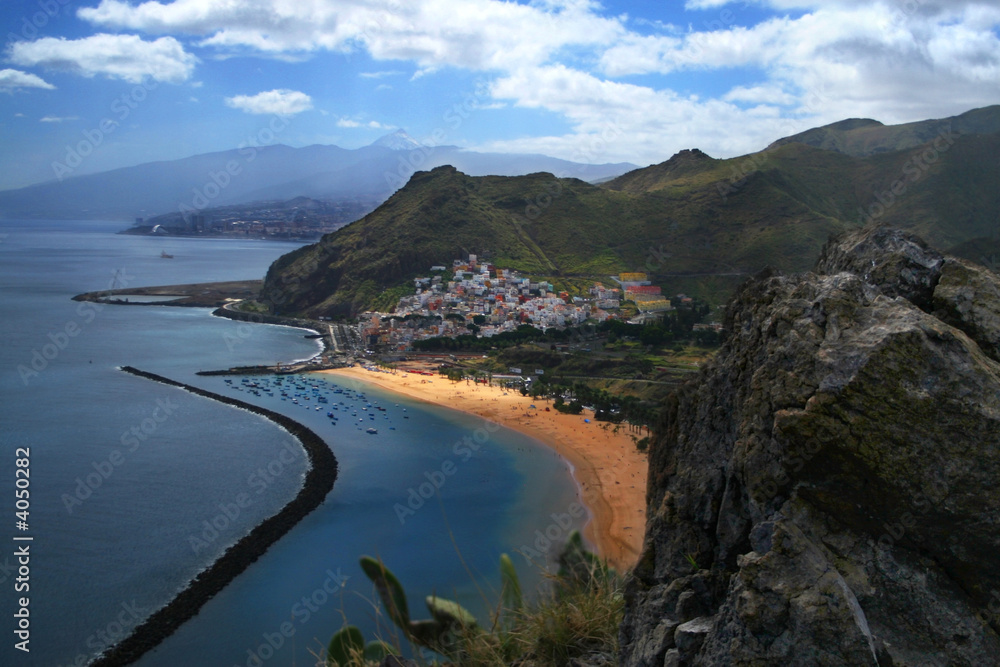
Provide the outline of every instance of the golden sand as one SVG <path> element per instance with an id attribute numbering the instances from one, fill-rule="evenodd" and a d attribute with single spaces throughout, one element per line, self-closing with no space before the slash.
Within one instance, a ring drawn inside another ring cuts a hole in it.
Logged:
<path id="1" fill-rule="evenodd" d="M 645 524 L 645 501 L 647 457 L 638 451 L 625 424 L 615 433 L 615 425 L 594 421 L 589 414 L 571 415 L 545 410 L 552 401 L 521 396 L 519 392 L 466 381 L 454 382 L 440 376 L 423 376 L 399 370 L 394 372 L 370 371 L 355 367 L 321 372 L 329 374 L 355 378 L 407 396 L 474 414 L 525 434 L 546 444 L 571 463 L 582 498 L 593 518 L 584 529 L 584 536 L 594 547 L 599 555 L 619 569 L 631 568 L 637 561 L 641 550 Z"/>

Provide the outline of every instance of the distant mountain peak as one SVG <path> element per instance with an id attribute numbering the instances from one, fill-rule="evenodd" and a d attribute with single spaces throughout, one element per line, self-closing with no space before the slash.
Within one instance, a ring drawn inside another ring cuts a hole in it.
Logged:
<path id="1" fill-rule="evenodd" d="M 699 162 L 705 160 L 710 160 L 714 159 L 696 147 L 692 149 L 682 149 L 671 157 L 667 162 L 667 164 L 672 164 L 691 162 Z"/>
<path id="2" fill-rule="evenodd" d="M 414 139 L 403 129 L 399 129 L 382 137 L 374 142 L 371 146 L 378 146 L 394 150 L 410 150 L 418 148 L 422 145 Z"/>
<path id="3" fill-rule="evenodd" d="M 841 131 L 849 131 L 861 128 L 872 127 L 886 127 L 883 123 L 877 120 L 865 118 L 851 118 L 836 122 L 823 126 L 818 129 L 823 129 Z"/>

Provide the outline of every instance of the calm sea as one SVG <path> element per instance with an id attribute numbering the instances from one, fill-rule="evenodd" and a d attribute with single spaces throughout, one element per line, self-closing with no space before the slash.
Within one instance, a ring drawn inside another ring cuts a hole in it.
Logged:
<path id="1" fill-rule="evenodd" d="M 283 412 L 309 426 L 327 441 L 340 463 L 340 477 L 325 503 L 292 530 L 167 641 L 137 664 L 151 666 L 310 665 L 346 617 L 371 639 L 379 630 L 372 604 L 375 594 L 357 565 L 360 555 L 380 555 L 407 587 L 413 617 L 424 617 L 423 597 L 432 593 L 459 599 L 484 620 L 498 584 L 497 560 L 501 552 L 512 553 L 527 590 L 540 583 L 540 571 L 514 552 L 536 543 L 539 531 L 557 538 L 567 534 L 552 515 L 564 515 L 578 496 L 566 463 L 535 441 L 461 413 L 341 382 L 341 395 L 328 379 L 305 379 L 330 398 L 318 412 L 314 402 L 238 390 L 220 378 L 195 376 L 197 370 L 307 358 L 318 348 L 297 329 L 236 323 L 211 316 L 207 309 L 91 305 L 69 300 L 76 293 L 109 288 L 258 278 L 275 259 L 297 244 L 207 239 L 158 239 L 117 235 L 121 223 L 1 221 L 0 238 L 0 542 L 0 614 L 0 663 L 46 666 L 84 664 L 170 598 L 226 548 L 296 495 L 306 467 L 293 438 L 258 416 L 116 371 L 127 364 Z M 15 527 L 15 451 L 20 447 L 30 449 L 30 512 L 27 531 Z M 30 654 L 15 650 L 16 598 L 30 597 Z M 18 593 L 14 536 L 31 536 L 28 591 Z M 378 403 L 377 425 L 360 407 Z M 339 405 L 337 424 L 326 416 L 331 402 Z M 439 487 L 429 500 L 418 499 L 431 483 Z"/>

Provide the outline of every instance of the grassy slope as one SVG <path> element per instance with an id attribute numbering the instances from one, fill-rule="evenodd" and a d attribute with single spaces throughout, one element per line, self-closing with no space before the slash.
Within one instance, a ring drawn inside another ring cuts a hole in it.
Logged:
<path id="1" fill-rule="evenodd" d="M 719 301 L 745 276 L 769 265 L 788 271 L 809 270 L 828 235 L 862 224 L 861 209 L 867 210 L 899 180 L 907 187 L 876 221 L 913 230 L 941 249 L 995 233 L 1000 213 L 1000 134 L 960 137 L 942 153 L 925 152 L 929 145 L 862 158 L 794 143 L 748 157 L 717 161 L 697 151 L 684 151 L 665 163 L 629 173 L 600 186 L 540 173 L 518 177 L 469 177 L 447 167 L 419 173 L 375 213 L 277 261 L 269 270 L 263 296 L 279 312 L 347 316 L 387 300 L 378 298 L 387 287 L 403 294 L 410 279 L 468 253 L 490 254 L 493 263 L 562 285 L 578 287 L 624 270 L 646 270 L 671 293 L 681 291 Z M 922 155 L 935 158 L 927 163 L 915 161 Z"/>
<path id="2" fill-rule="evenodd" d="M 933 139 L 941 133 L 949 130 L 966 135 L 992 134 L 1000 131 L 1000 106 L 996 105 L 968 111 L 960 115 L 943 119 L 928 120 L 889 126 L 867 119 L 852 119 L 813 129 L 775 141 L 776 146 L 795 142 L 859 157 L 912 149 Z"/>

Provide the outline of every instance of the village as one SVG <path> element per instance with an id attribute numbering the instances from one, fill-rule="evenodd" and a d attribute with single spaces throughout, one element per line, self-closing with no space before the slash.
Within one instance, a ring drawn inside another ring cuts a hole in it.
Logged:
<path id="1" fill-rule="evenodd" d="M 610 319 L 624 319 L 622 308 L 624 301 L 632 302 L 630 323 L 643 324 L 658 321 L 667 311 L 692 304 L 692 299 L 680 294 L 673 301 L 662 295 L 660 287 L 652 286 L 645 273 L 623 273 L 608 278 L 617 286 L 611 288 L 599 282 L 590 287 L 588 296 L 572 296 L 566 291 L 556 291 L 552 283 L 521 276 L 516 271 L 481 262 L 475 253 L 464 259 L 454 259 L 451 267 L 440 265 L 430 267 L 429 276 L 414 279 L 415 294 L 401 298 L 393 313 L 367 313 L 360 318 L 360 337 L 371 347 L 400 351 L 408 350 L 413 342 L 430 338 L 475 335 L 488 338 L 527 325 L 543 330 L 578 326 L 588 322 L 600 323 Z"/>

